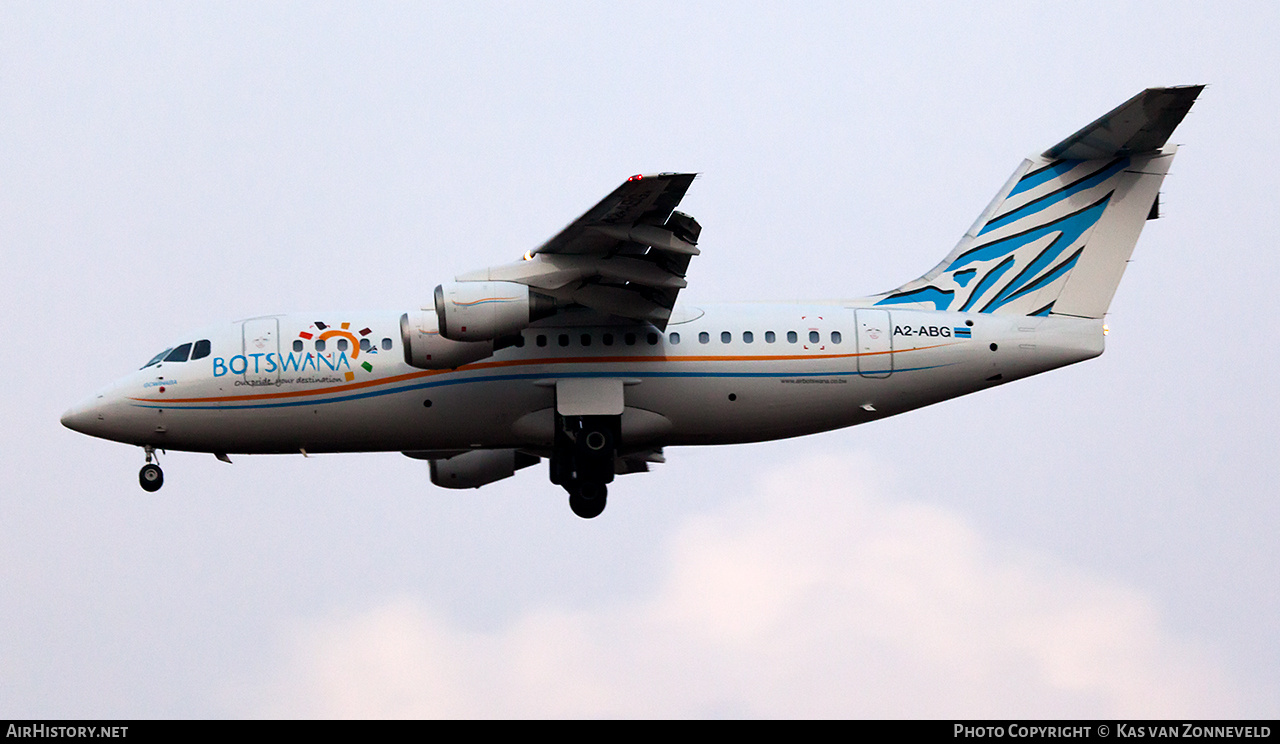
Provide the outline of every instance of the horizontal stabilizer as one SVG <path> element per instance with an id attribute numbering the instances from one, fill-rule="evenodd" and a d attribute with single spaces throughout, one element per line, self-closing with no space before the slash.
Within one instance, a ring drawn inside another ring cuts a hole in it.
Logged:
<path id="1" fill-rule="evenodd" d="M 1045 152 L 1044 157 L 1053 160 L 1087 160 L 1135 155 L 1160 150 L 1187 113 L 1204 85 L 1147 89 Z"/>

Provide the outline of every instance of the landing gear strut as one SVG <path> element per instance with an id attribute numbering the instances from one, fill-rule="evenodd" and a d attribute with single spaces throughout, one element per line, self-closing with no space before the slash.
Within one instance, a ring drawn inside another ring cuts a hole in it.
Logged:
<path id="1" fill-rule="evenodd" d="M 620 433 L 620 416 L 562 416 L 557 413 L 554 449 L 550 466 L 550 480 L 568 491 L 570 508 L 578 516 L 585 519 L 594 518 L 603 512 L 607 499 L 607 483 L 613 481 L 618 438 Z"/>
<path id="2" fill-rule="evenodd" d="M 163 484 L 163 473 L 158 464 L 152 462 L 154 455 L 154 447 L 145 444 L 144 448 L 146 463 L 139 472 L 139 481 L 142 488 L 149 492 L 154 492 L 159 490 Z"/>

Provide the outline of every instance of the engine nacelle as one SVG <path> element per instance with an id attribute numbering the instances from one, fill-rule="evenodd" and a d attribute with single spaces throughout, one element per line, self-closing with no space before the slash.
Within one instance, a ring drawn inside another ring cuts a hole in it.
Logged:
<path id="1" fill-rule="evenodd" d="M 434 459 L 430 461 L 430 480 L 437 486 L 456 489 L 475 488 L 512 476 L 516 470 L 536 464 L 540 461 L 538 457 L 519 452 L 513 449 L 475 450 L 444 459 Z"/>
<path id="2" fill-rule="evenodd" d="M 434 370 L 453 369 L 468 363 L 491 356 L 494 352 L 494 344 L 492 340 L 473 342 L 462 342 L 451 340 L 440 335 L 436 314 L 430 311 L 415 311 L 401 316 L 401 329 L 405 360 L 408 365 L 422 369 Z"/>
<path id="3" fill-rule="evenodd" d="M 548 316 L 555 312 L 555 302 L 553 298 L 530 291 L 528 286 L 512 282 L 460 282 L 436 286 L 434 297 L 439 333 L 446 338 L 462 342 L 488 341 L 518 333 L 535 320 Z"/>

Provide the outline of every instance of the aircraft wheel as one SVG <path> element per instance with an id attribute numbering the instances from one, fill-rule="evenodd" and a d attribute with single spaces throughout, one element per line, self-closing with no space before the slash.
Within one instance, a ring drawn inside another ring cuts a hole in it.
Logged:
<path id="1" fill-rule="evenodd" d="M 600 515 L 605 510 L 607 499 L 607 487 L 603 484 L 582 484 L 570 492 L 569 502 L 572 510 L 579 518 L 590 519 Z"/>
<path id="2" fill-rule="evenodd" d="M 139 474 L 139 481 L 142 488 L 149 492 L 154 492 L 159 490 L 163 484 L 163 473 L 159 466 L 154 464 L 147 464 L 141 470 Z"/>

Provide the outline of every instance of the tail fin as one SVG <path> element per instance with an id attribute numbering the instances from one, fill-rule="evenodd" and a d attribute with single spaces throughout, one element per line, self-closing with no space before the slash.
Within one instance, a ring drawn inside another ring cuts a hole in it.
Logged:
<path id="1" fill-rule="evenodd" d="M 904 305 L 928 309 L 1044 316 L 1051 314 L 1098 318 L 1105 314 L 1146 219 L 1158 217 L 1158 194 L 1177 147 L 1165 144 L 1204 86 L 1147 89 L 1044 153 L 1024 161 L 948 257 L 929 273 L 893 291 L 869 298 L 875 305 Z"/>

